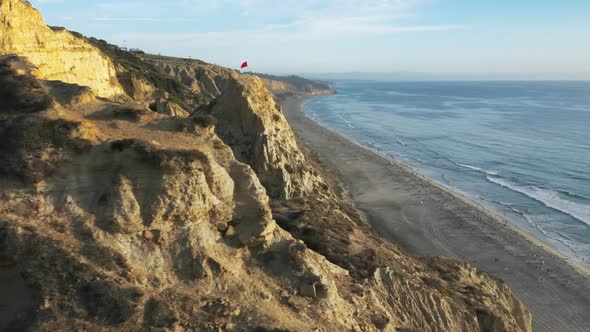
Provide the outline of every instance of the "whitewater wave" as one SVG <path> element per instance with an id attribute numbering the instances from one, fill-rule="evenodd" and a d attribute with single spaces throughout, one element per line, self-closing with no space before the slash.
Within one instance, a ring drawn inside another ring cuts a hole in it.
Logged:
<path id="1" fill-rule="evenodd" d="M 514 208 L 512 208 L 512 212 L 513 211 L 524 218 L 529 224 L 539 231 L 545 236 L 549 238 L 550 238 L 549 234 L 542 228 L 540 224 L 536 221 L 534 216 L 526 213 L 518 209 Z"/>
<path id="2" fill-rule="evenodd" d="M 519 211 L 517 212 L 522 215 L 529 223 L 543 234 L 547 238 L 554 241 L 559 244 L 570 250 L 574 255 L 578 254 L 580 244 L 575 241 L 570 237 L 560 232 L 549 232 L 543 229 L 539 223 L 534 220 L 535 217 Z"/>
<path id="3" fill-rule="evenodd" d="M 398 139 L 396 139 L 396 143 L 398 143 L 398 144 L 403 146 L 407 146 L 407 143 L 404 142 Z"/>
<path id="4" fill-rule="evenodd" d="M 487 180 L 491 182 L 523 194 L 533 199 L 542 203 L 548 207 L 571 216 L 580 221 L 590 226 L 590 205 L 586 205 L 561 198 L 559 193 L 551 190 L 539 188 L 534 186 L 525 186 L 516 184 L 504 179 L 488 176 Z"/>
<path id="5" fill-rule="evenodd" d="M 350 121 L 345 118 L 345 117 L 340 114 L 337 115 L 347 124 L 349 128 L 354 129 L 356 128 L 351 124 L 351 122 Z"/>
<path id="6" fill-rule="evenodd" d="M 488 175 L 494 175 L 492 176 L 498 175 L 498 172 L 491 170 L 486 170 L 472 165 L 457 163 L 455 163 L 459 166 L 469 169 L 484 173 Z"/>
<path id="7" fill-rule="evenodd" d="M 423 94 L 408 93 L 392 90 L 390 91 L 385 91 L 385 93 L 389 95 L 402 96 L 426 96 Z"/>
<path id="8" fill-rule="evenodd" d="M 515 204 L 507 202 L 506 202 L 495 200 L 491 200 L 492 203 L 499 205 L 509 207 L 511 207 Z"/>

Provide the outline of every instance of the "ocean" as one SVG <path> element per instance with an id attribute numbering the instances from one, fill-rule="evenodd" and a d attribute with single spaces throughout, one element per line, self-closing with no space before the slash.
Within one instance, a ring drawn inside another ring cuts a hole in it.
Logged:
<path id="1" fill-rule="evenodd" d="M 323 125 L 405 164 L 445 186 L 468 197 L 577 261 L 590 263 L 590 82 L 393 82 L 337 81 L 332 85 L 338 94 L 309 98 L 302 106 L 302 111 Z"/>

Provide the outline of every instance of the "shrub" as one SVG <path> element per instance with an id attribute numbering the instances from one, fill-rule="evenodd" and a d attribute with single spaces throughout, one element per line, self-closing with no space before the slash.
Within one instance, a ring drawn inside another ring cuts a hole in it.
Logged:
<path id="1" fill-rule="evenodd" d="M 121 152 L 129 148 L 135 144 L 135 140 L 129 139 L 125 139 L 121 140 L 118 140 L 111 143 L 111 149 L 114 150 Z"/>
<path id="2" fill-rule="evenodd" d="M 212 127 L 216 125 L 216 118 L 210 115 L 209 115 L 198 114 L 193 117 L 194 122 L 201 127 L 205 128 L 210 127 Z"/>
<path id="3" fill-rule="evenodd" d="M 172 102 L 178 105 L 184 109 L 187 109 L 187 107 L 185 103 L 177 96 L 175 95 L 173 95 L 168 98 L 168 101 Z"/>
<path id="4" fill-rule="evenodd" d="M 147 112 L 146 111 L 142 109 L 126 108 L 122 108 L 124 109 L 119 109 L 114 111 L 114 117 L 119 119 L 123 119 L 132 121 L 136 121 L 140 119 L 141 115 L 145 114 Z"/>

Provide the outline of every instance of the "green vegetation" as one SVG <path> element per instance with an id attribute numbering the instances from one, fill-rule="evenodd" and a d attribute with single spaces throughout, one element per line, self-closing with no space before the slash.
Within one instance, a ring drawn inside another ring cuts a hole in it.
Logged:
<path id="1" fill-rule="evenodd" d="M 168 99 L 168 101 L 175 103 L 181 107 L 186 110 L 187 108 L 186 104 L 178 97 L 175 95 L 171 95 Z"/>

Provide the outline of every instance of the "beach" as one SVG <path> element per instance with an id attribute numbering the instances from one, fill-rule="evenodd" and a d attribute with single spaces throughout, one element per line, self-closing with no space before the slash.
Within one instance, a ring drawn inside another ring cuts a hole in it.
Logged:
<path id="1" fill-rule="evenodd" d="M 444 256 L 464 261 L 505 281 L 533 314 L 533 327 L 535 331 L 590 331 L 590 274 L 587 267 L 573 263 L 542 242 L 523 232 L 504 220 L 485 210 L 467 198 L 452 192 L 405 166 L 368 148 L 358 145 L 342 135 L 325 128 L 303 114 L 300 109 L 303 98 L 290 98 L 281 102 L 284 113 L 301 143 L 314 152 L 322 165 L 339 179 L 357 208 L 364 214 L 368 222 L 378 233 L 412 254 L 420 256 Z M 545 263 L 542 268 L 536 267 L 541 260 Z"/>

